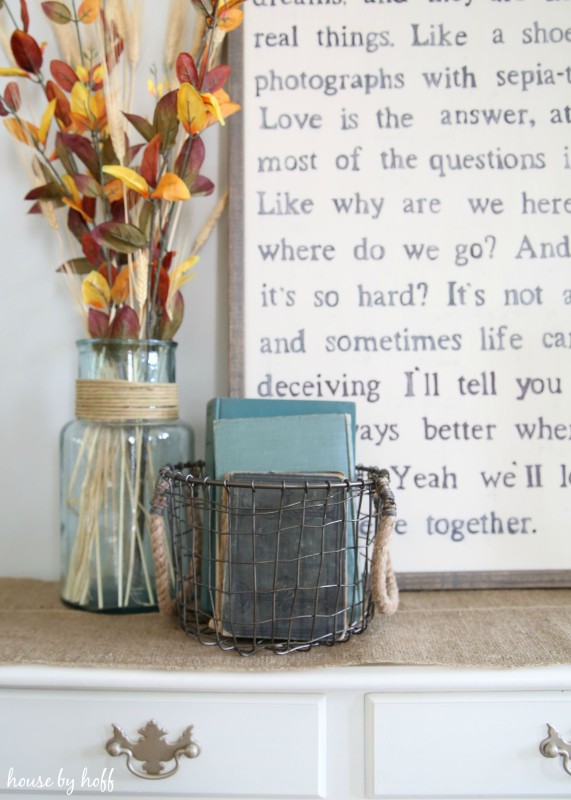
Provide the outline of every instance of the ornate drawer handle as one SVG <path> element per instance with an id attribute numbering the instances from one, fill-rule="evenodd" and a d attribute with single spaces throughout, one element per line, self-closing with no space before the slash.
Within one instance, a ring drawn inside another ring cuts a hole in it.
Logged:
<path id="1" fill-rule="evenodd" d="M 117 725 L 112 724 L 114 735 L 106 744 L 106 750 L 113 757 L 127 755 L 127 766 L 130 772 L 138 777 L 151 780 L 168 778 L 178 770 L 180 757 L 195 758 L 200 755 L 200 747 L 192 738 L 193 726 L 187 727 L 175 742 L 169 743 L 165 741 L 166 731 L 160 728 L 155 721 L 151 720 L 142 728 L 138 732 L 142 737 L 135 741 L 130 740 Z M 175 760 L 175 765 L 169 770 L 164 772 L 165 767 L 163 763 Z M 134 764 L 133 760 L 143 762 L 140 769 Z"/>
<path id="2" fill-rule="evenodd" d="M 548 732 L 548 737 L 541 742 L 539 748 L 542 755 L 548 758 L 555 758 L 560 755 L 563 759 L 563 767 L 568 774 L 571 775 L 571 743 L 565 740 L 558 732 L 555 728 L 548 724 L 547 726 Z"/>

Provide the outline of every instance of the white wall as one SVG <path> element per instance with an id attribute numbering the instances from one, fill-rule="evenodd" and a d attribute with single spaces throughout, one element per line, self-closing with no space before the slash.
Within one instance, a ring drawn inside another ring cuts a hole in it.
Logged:
<path id="1" fill-rule="evenodd" d="M 59 577 L 58 442 L 60 428 L 73 417 L 75 373 L 77 364 L 75 342 L 84 333 L 63 277 L 54 272 L 63 259 L 56 236 L 41 217 L 26 215 L 29 204 L 22 199 L 31 186 L 20 155 L 26 150 L 0 129 L 0 338 L 1 344 L 0 391 L 0 506 L 3 514 L 0 529 L 0 576 L 28 577 L 55 580 Z M 196 433 L 198 457 L 203 454 L 205 403 L 211 396 L 227 393 L 226 225 L 222 222 L 203 250 L 195 279 L 185 286 L 186 316 L 178 335 L 177 370 L 181 396 L 181 417 L 192 425 Z M 208 157 L 202 171 L 224 190 L 227 135 L 211 130 L 204 135 Z M 152 65 L 155 46 L 162 47 L 162 36 L 157 35 L 157 4 L 144 0 L 144 33 L 139 86 L 141 94 L 146 92 L 145 64 Z M 192 199 L 191 235 L 183 237 L 192 241 L 218 197 Z M 33 4 L 31 33 L 38 32 L 39 4 Z"/>

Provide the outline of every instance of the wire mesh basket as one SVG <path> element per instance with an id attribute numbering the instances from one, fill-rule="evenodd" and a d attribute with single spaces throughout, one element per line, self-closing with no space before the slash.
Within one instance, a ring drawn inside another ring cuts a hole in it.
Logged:
<path id="1" fill-rule="evenodd" d="M 348 481 L 335 474 L 233 474 L 229 480 L 213 480 L 203 476 L 203 462 L 162 468 L 151 510 L 151 527 L 160 610 L 169 613 L 175 610 L 186 633 L 203 643 L 249 655 L 266 648 L 281 654 L 345 641 L 366 629 L 375 609 L 387 614 L 397 610 L 398 590 L 390 562 L 389 541 L 397 512 L 387 470 L 357 467 L 357 480 Z"/>

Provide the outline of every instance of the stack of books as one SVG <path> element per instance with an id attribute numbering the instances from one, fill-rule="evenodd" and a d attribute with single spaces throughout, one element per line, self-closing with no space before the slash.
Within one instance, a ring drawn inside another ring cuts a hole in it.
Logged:
<path id="1" fill-rule="evenodd" d="M 351 610 L 359 600 L 357 529 L 348 482 L 353 480 L 355 467 L 355 405 L 349 402 L 260 400 L 216 398 L 208 403 L 205 466 L 206 476 L 227 483 L 214 487 L 208 524 L 204 525 L 200 602 L 202 610 L 212 616 L 212 625 L 224 635 L 240 638 L 307 642 L 341 636 L 351 619 Z"/>

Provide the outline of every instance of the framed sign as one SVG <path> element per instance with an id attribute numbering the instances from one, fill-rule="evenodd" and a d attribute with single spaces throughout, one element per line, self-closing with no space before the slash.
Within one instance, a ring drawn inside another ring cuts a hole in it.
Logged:
<path id="1" fill-rule="evenodd" d="M 230 226 L 230 392 L 247 397 L 355 400 L 357 407 L 358 462 L 390 469 L 399 512 L 392 555 L 402 588 L 571 586 L 571 133 L 569 45 L 571 41 L 569 3 L 552 0 L 248 0 L 243 29 L 232 56 L 243 110 L 232 123 Z"/>

